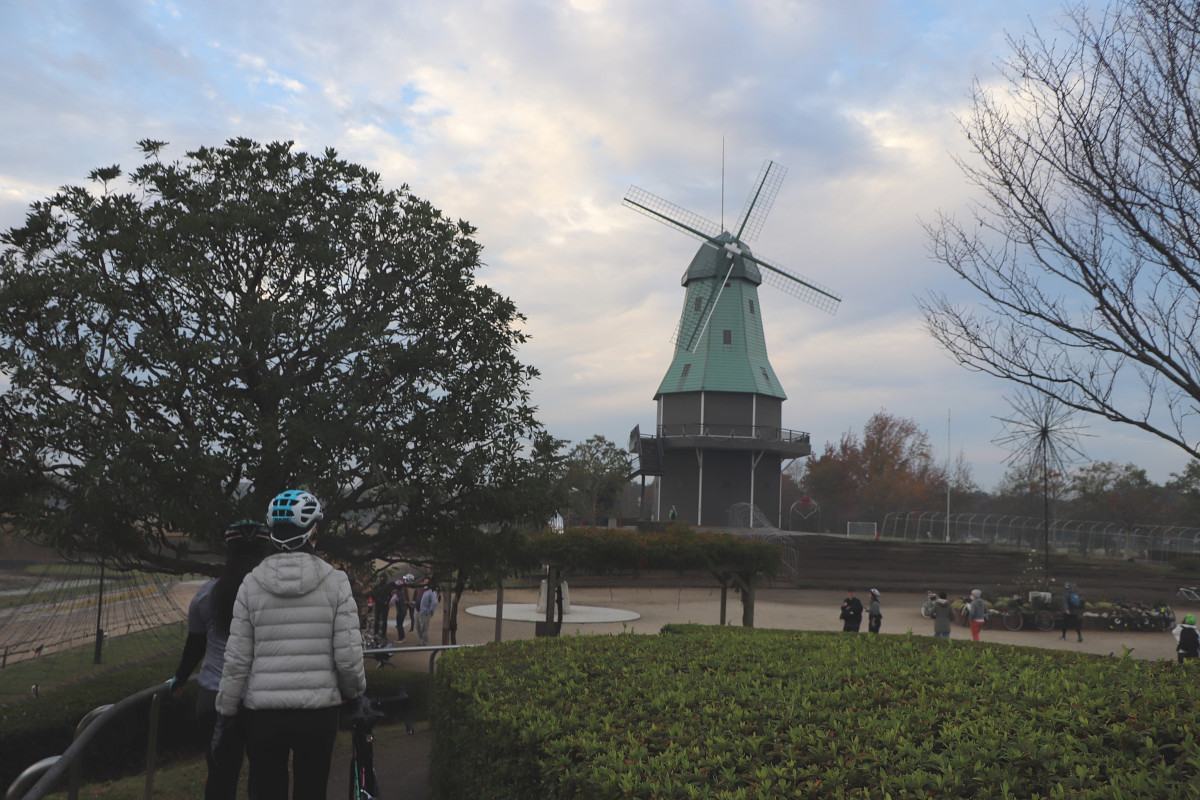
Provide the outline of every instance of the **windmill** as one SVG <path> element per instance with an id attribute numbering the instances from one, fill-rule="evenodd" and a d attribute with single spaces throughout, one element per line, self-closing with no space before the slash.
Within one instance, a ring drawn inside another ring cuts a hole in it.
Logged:
<path id="1" fill-rule="evenodd" d="M 638 455 L 637 475 L 659 478 L 654 518 L 667 519 L 667 509 L 675 508 L 679 518 L 701 525 L 723 525 L 734 503 L 749 503 L 765 511 L 778 522 L 781 462 L 811 453 L 808 434 L 781 428 L 781 404 L 787 398 L 768 360 L 757 289 L 765 282 L 832 315 L 842 300 L 835 292 L 752 252 L 746 243 L 757 238 L 787 170 L 770 160 L 765 162 L 732 231 L 636 187 L 631 187 L 622 204 L 700 240 L 701 245 L 681 279 L 685 292 L 683 308 L 672 338 L 675 348 L 673 360 L 656 393 L 657 429 L 653 436 L 642 435 L 638 426 L 631 434 L 630 450 Z"/>

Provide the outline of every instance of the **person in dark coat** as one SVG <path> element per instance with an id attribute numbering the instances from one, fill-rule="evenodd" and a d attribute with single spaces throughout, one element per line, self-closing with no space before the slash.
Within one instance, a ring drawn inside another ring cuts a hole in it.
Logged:
<path id="1" fill-rule="evenodd" d="M 386 641 L 387 637 L 387 626 L 394 589 L 392 582 L 385 576 L 381 576 L 380 580 L 372 591 L 372 595 L 374 614 L 374 634 Z"/>
<path id="2" fill-rule="evenodd" d="M 225 648 L 230 629 L 236 596 L 243 580 L 272 550 L 268 527 L 254 520 L 240 520 L 227 527 L 225 534 L 228 559 L 220 577 L 204 584 L 191 601 L 188 614 L 188 635 L 181 661 L 171 681 L 171 690 L 177 697 L 197 666 L 201 666 L 195 715 L 208 768 L 204 789 L 205 800 L 233 800 L 236 796 L 245 750 L 245 721 L 242 715 L 224 734 L 217 747 L 213 747 L 213 735 L 218 716 L 215 702 L 223 669 Z"/>
<path id="3" fill-rule="evenodd" d="M 1082 642 L 1082 604 L 1075 585 L 1067 581 L 1064 586 L 1063 605 L 1063 630 L 1061 638 L 1065 640 L 1069 631 L 1077 632 L 1078 642 Z"/>
<path id="4" fill-rule="evenodd" d="M 864 608 L 862 602 L 856 598 L 854 589 L 847 589 L 848 595 L 844 600 L 841 607 L 841 613 L 840 617 L 843 622 L 843 632 L 857 632 L 860 630 L 863 612 Z"/>

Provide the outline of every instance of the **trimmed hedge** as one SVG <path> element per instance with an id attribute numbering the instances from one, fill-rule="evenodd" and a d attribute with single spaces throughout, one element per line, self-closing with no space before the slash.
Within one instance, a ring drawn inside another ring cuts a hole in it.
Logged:
<path id="1" fill-rule="evenodd" d="M 659 635 L 584 636 L 503 643 L 445 654 L 436 680 L 431 784 L 436 798 L 590 798 L 999 797 L 1195 797 L 1200 783 L 1200 751 L 1192 731 L 1200 693 L 1193 670 L 1171 664 L 915 636 L 878 636 L 674 625 Z"/>

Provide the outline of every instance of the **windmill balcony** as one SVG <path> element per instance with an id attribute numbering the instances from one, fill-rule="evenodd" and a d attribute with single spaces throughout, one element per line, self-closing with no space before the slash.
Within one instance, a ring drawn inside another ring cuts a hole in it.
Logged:
<path id="1" fill-rule="evenodd" d="M 742 450 L 757 450 L 779 454 L 786 458 L 806 456 L 811 454 L 810 433 L 769 426 L 740 425 L 705 423 L 682 423 L 658 426 L 658 437 L 666 449 L 690 448 Z"/>

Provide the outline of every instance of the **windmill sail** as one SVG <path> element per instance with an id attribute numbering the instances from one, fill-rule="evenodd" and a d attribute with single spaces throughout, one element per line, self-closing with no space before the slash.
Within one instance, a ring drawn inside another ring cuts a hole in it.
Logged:
<path id="1" fill-rule="evenodd" d="M 657 221 L 684 231 L 699 239 L 708 246 L 725 252 L 730 260 L 740 257 L 762 267 L 760 280 L 827 313 L 835 314 L 842 298 L 828 288 L 812 280 L 802 277 L 774 262 L 751 254 L 743 244 L 756 238 L 774 202 L 787 169 L 767 159 L 760 171 L 754 187 L 739 217 L 736 236 L 725 232 L 716 223 L 632 185 L 623 200 L 623 204 Z M 694 351 L 696 339 L 704 330 L 704 321 L 710 315 L 724 288 L 723 283 L 712 286 L 701 297 L 689 292 L 671 342 Z"/>
<path id="2" fill-rule="evenodd" d="M 761 272 L 763 282 L 792 296 L 802 300 L 819 309 L 835 315 L 841 301 L 841 296 L 824 286 L 812 280 L 800 277 L 779 265 L 766 259 L 745 252 L 744 257 L 764 268 Z"/>
<path id="3" fill-rule="evenodd" d="M 689 291 L 685 298 L 685 306 L 672 341 L 676 346 L 690 352 L 694 352 L 710 321 L 735 265 L 731 257 L 729 267 L 720 283 L 711 283 L 707 288 L 707 292 L 698 284 L 695 292 Z"/>
<path id="4" fill-rule="evenodd" d="M 631 186 L 624 199 L 623 204 L 660 222 L 680 228 L 703 240 L 713 242 L 722 231 L 719 225 L 669 202 L 635 186 Z"/>
<path id="5" fill-rule="evenodd" d="M 786 173 L 786 168 L 767 160 L 764 164 L 755 183 L 755 189 L 748 198 L 739 218 L 736 237 L 740 242 L 748 242 L 756 239 L 766 218 L 772 207 Z"/>

